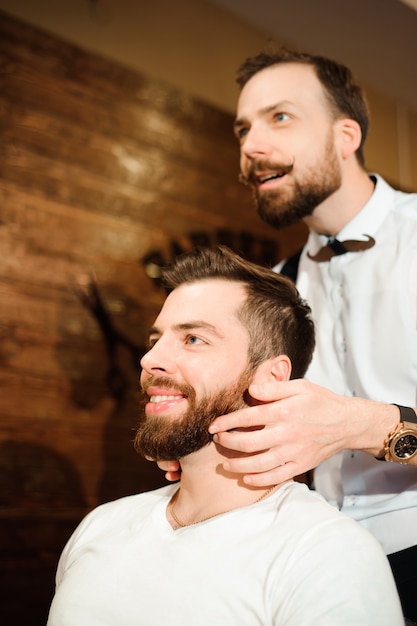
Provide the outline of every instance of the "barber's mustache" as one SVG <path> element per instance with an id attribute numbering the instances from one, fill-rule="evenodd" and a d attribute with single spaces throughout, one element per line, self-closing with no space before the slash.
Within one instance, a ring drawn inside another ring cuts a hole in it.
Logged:
<path id="1" fill-rule="evenodd" d="M 294 166 L 294 157 L 291 162 L 286 164 L 265 160 L 253 160 L 246 174 L 241 171 L 239 174 L 239 182 L 240 182 L 246 185 L 258 186 L 259 182 L 257 175 L 262 172 L 270 172 L 271 174 L 275 174 L 280 177 L 291 172 Z"/>

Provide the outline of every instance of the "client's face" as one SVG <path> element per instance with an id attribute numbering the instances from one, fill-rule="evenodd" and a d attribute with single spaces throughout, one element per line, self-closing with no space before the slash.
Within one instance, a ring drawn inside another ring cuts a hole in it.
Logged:
<path id="1" fill-rule="evenodd" d="M 214 418 L 246 406 L 244 398 L 254 372 L 248 366 L 249 334 L 235 314 L 247 297 L 242 284 L 218 279 L 210 279 L 180 286 L 169 295 L 150 333 L 151 350 L 142 358 L 141 384 L 143 393 L 143 419 L 138 428 L 134 446 L 144 455 L 157 460 L 176 460 L 196 451 L 212 441 L 207 429 Z"/>

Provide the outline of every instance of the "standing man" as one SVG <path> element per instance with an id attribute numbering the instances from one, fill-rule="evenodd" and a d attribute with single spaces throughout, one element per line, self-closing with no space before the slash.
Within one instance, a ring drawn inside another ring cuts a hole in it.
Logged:
<path id="1" fill-rule="evenodd" d="M 181 459 L 182 477 L 180 484 L 116 500 L 97 508 L 85 518 L 67 545 L 59 563 L 56 592 L 47 626 L 258 626 L 400 626 L 404 623 L 393 577 L 381 547 L 371 534 L 335 509 L 304 485 L 293 481 L 256 487 L 244 484 L 239 474 L 222 470 L 222 465 L 231 453 L 213 442 L 207 431 L 213 417 L 253 403 L 247 392 L 250 382 L 264 383 L 303 376 L 313 354 L 314 330 L 309 309 L 289 280 L 249 263 L 226 249 L 198 250 L 179 259 L 164 277 L 171 291 L 150 333 L 150 350 L 142 359 L 141 383 L 144 394 L 144 415 L 136 436 L 136 446 L 143 454 L 159 459 Z"/>
<path id="2" fill-rule="evenodd" d="M 239 70 L 238 81 L 241 88 L 235 130 L 241 149 L 241 179 L 252 189 L 261 219 L 279 229 L 303 220 L 310 234 L 300 257 L 296 282 L 298 289 L 311 306 L 317 334 L 317 348 L 305 381 L 275 382 L 251 388 L 251 395 L 267 403 L 217 419 L 209 429 L 219 444 L 242 454 L 226 462 L 225 469 L 242 473 L 245 484 L 257 486 L 283 481 L 316 467 L 314 485 L 328 500 L 366 527 L 378 538 L 391 562 L 406 615 L 417 622 L 417 380 L 417 194 L 405 194 L 391 188 L 380 176 L 365 172 L 363 148 L 368 128 L 368 112 L 362 91 L 348 68 L 325 58 L 285 50 L 274 54 L 260 54 L 246 61 Z M 235 429 L 263 425 L 263 429 L 246 433 Z M 164 465 L 169 477 L 175 476 L 176 464 Z"/>

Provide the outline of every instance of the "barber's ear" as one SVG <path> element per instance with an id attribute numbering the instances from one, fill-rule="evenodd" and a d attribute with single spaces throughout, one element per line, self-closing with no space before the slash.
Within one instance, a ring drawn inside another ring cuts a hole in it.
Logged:
<path id="1" fill-rule="evenodd" d="M 260 384 L 278 381 L 286 381 L 290 379 L 292 366 L 289 357 L 285 355 L 279 355 L 260 364 L 255 373 L 253 381 L 254 384 Z"/>
<path id="2" fill-rule="evenodd" d="M 355 153 L 359 147 L 361 142 L 362 134 L 360 126 L 357 121 L 345 118 L 337 121 L 336 123 L 337 129 L 336 129 L 338 138 L 340 141 L 340 148 L 342 157 L 345 159 Z"/>

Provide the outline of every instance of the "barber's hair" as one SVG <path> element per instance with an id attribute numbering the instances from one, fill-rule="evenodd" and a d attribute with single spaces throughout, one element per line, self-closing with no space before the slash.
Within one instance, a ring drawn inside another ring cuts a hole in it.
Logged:
<path id="1" fill-rule="evenodd" d="M 355 121 L 359 124 L 362 136 L 361 143 L 356 152 L 358 162 L 364 168 L 364 147 L 369 127 L 369 111 L 364 93 L 356 78 L 348 67 L 333 60 L 324 57 L 296 51 L 284 47 L 275 52 L 262 52 L 255 56 L 249 58 L 238 68 L 236 80 L 241 89 L 255 74 L 264 69 L 276 65 L 294 63 L 309 65 L 313 68 L 321 84 L 335 119 L 346 117 Z"/>
<path id="2" fill-rule="evenodd" d="M 247 298 L 237 313 L 238 318 L 249 332 L 249 347 L 248 354 L 249 364 L 255 369 L 261 363 L 270 358 L 283 354 L 289 357 L 292 365 L 291 378 L 302 378 L 310 364 L 315 344 L 314 326 L 309 306 L 302 300 L 294 284 L 288 279 L 268 269 L 245 260 L 223 245 L 214 249 L 198 247 L 189 253 L 177 257 L 173 264 L 162 271 L 162 279 L 169 292 L 182 285 L 209 279 L 217 279 L 242 283 L 247 293 Z"/>

